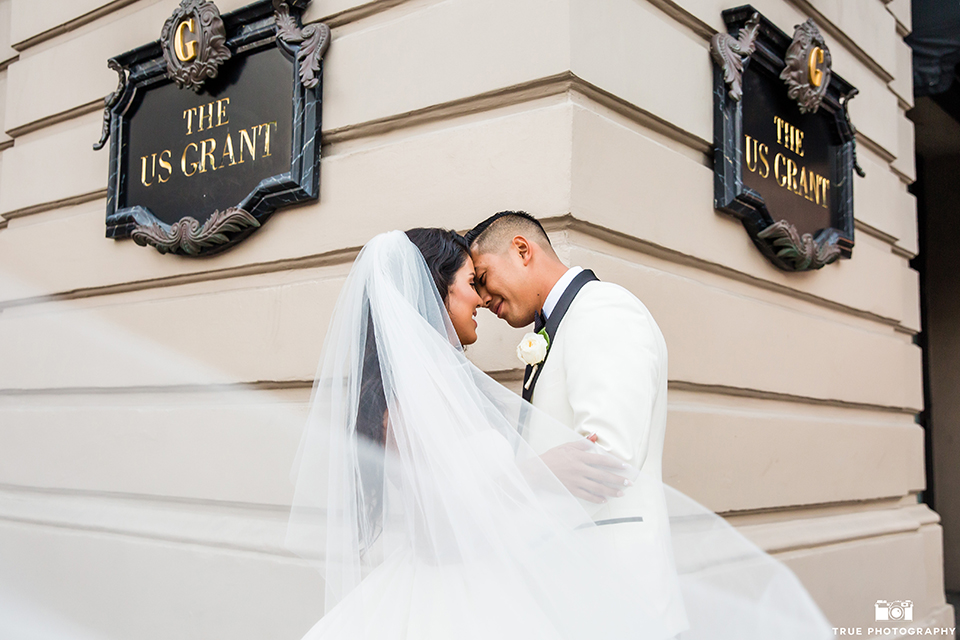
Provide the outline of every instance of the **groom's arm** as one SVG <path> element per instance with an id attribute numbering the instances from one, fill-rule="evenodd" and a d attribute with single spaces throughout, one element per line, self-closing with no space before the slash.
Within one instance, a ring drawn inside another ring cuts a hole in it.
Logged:
<path id="1" fill-rule="evenodd" d="M 649 315 L 627 291 L 614 288 L 590 296 L 591 306 L 564 318 L 564 363 L 569 401 L 574 414 L 574 429 L 582 435 L 597 434 L 597 444 L 618 457 L 642 467 L 648 450 L 653 414 L 653 405 L 659 385 L 661 368 L 666 365 L 656 330 Z"/>

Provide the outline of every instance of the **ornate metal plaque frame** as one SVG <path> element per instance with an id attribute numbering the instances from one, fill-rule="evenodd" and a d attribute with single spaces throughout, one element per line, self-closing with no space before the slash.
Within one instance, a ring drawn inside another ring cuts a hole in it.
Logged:
<path id="1" fill-rule="evenodd" d="M 722 12 L 729 33 L 715 35 L 710 46 L 714 64 L 714 145 L 715 207 L 740 219 L 754 243 L 771 262 L 787 272 L 817 269 L 838 259 L 851 257 L 854 244 L 853 171 L 863 174 L 856 162 L 855 131 L 847 111 L 847 101 L 857 94 L 857 90 L 830 69 L 830 56 L 822 37 L 812 21 L 797 26 L 793 39 L 748 5 Z M 831 226 L 812 233 L 800 233 L 792 223 L 770 214 L 762 194 L 744 185 L 743 174 L 744 143 L 742 74 L 748 65 L 756 65 L 759 71 L 784 81 L 783 88 L 803 113 L 826 112 L 838 142 L 834 160 L 840 174 L 833 187 L 837 205 Z M 818 65 L 806 64 L 813 55 Z M 821 80 L 817 86 L 807 77 Z"/>
<path id="2" fill-rule="evenodd" d="M 300 16 L 311 0 L 261 0 L 221 17 L 211 2 L 185 0 L 163 27 L 161 39 L 108 60 L 108 66 L 119 74 L 119 88 L 105 99 L 104 128 L 100 141 L 93 146 L 100 150 L 110 139 L 110 156 L 106 226 L 107 238 L 133 238 L 138 244 L 154 246 L 159 252 L 195 256 L 214 255 L 240 242 L 262 225 L 277 208 L 319 198 L 321 103 L 323 56 L 330 44 L 330 29 L 322 23 L 301 27 Z M 203 211 L 194 217 L 188 212 L 175 224 L 164 223 L 143 206 L 121 206 L 126 196 L 127 178 L 119 169 L 127 162 L 129 125 L 128 113 L 138 93 L 172 81 L 185 88 L 199 90 L 205 81 L 216 76 L 218 66 L 227 59 L 276 46 L 291 60 L 294 78 L 291 102 L 293 126 L 290 170 L 264 179 L 236 205 L 222 211 Z M 195 16 L 192 66 L 170 56 L 176 52 L 170 35 L 183 20 Z"/>
<path id="3" fill-rule="evenodd" d="M 225 27 L 215 3 L 205 0 L 183 0 L 181 4 L 163 25 L 160 42 L 164 58 L 167 65 L 167 74 L 182 88 L 186 87 L 197 91 L 201 89 L 205 79 L 215 77 L 219 66 L 231 57 L 232 53 L 226 45 Z M 184 50 L 184 39 L 181 33 L 186 30 L 197 35 L 197 39 L 189 42 L 188 52 Z"/>

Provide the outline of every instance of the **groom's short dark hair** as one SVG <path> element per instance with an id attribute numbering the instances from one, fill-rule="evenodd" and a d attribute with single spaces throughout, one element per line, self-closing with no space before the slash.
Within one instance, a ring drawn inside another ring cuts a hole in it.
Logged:
<path id="1" fill-rule="evenodd" d="M 552 245 L 547 234 L 539 221 L 531 215 L 522 211 L 501 211 L 491 216 L 477 225 L 464 236 L 471 248 L 481 252 L 499 252 L 503 247 L 493 246 L 500 243 L 509 234 L 511 238 L 517 234 L 521 234 L 527 236 L 529 240 L 536 242 L 549 252 L 553 253 Z"/>

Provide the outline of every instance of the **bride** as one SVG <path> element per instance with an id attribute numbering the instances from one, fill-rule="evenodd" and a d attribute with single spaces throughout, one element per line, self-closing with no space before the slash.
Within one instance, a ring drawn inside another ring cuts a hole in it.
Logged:
<path id="1" fill-rule="evenodd" d="M 540 412 L 474 367 L 462 349 L 477 340 L 475 314 L 482 301 L 475 290 L 473 265 L 466 242 L 456 233 L 432 228 L 378 235 L 362 249 L 342 289 L 327 336 L 295 469 L 296 487 L 286 545 L 322 568 L 326 583 L 325 614 L 304 639 L 389 640 L 672 638 L 644 596 L 657 579 L 641 561 L 627 561 L 593 540 L 594 520 L 539 457 L 547 446 L 574 446 L 590 450 L 594 463 L 633 481 L 638 472 Z M 746 540 L 721 518 L 665 485 L 672 537 L 662 547 L 672 549 L 689 627 L 680 637 L 748 639 L 833 637 L 829 624 L 791 571 Z"/>

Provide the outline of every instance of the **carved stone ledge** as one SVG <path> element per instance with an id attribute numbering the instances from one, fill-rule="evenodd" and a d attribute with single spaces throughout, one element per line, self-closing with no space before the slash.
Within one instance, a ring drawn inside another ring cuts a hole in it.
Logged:
<path id="1" fill-rule="evenodd" d="M 797 271 L 818 269 L 838 259 L 841 254 L 841 249 L 838 245 L 835 237 L 828 239 L 821 237 L 816 241 L 810 233 L 799 234 L 795 226 L 786 220 L 781 220 L 774 223 L 757 233 L 758 238 L 768 242 L 775 248 L 776 256 Z"/>
<path id="2" fill-rule="evenodd" d="M 743 68 L 750 56 L 754 52 L 760 17 L 758 13 L 754 13 L 739 32 L 739 39 L 722 32 L 714 35 L 711 39 L 711 55 L 723 72 L 725 81 L 729 89 L 729 95 L 732 100 L 739 101 L 742 96 L 742 76 Z"/>
<path id="3" fill-rule="evenodd" d="M 329 27 L 323 23 L 315 23 L 301 28 L 298 19 L 290 15 L 290 8 L 287 1 L 274 1 L 277 29 L 277 34 L 280 41 L 292 49 L 295 48 L 300 80 L 305 88 L 313 88 L 317 86 L 319 81 L 318 75 L 323 56 L 329 47 L 331 39 L 331 33 Z"/>
<path id="4" fill-rule="evenodd" d="M 143 220 L 142 215 L 138 216 L 137 225 L 130 234 L 134 241 L 141 246 L 153 245 L 161 254 L 174 253 L 197 256 L 205 249 L 230 242 L 231 238 L 227 234 L 251 228 L 258 228 L 260 224 L 253 215 L 238 207 L 232 207 L 223 211 L 217 211 L 202 225 L 193 217 L 185 216 L 171 226 L 148 214 L 151 219 Z"/>

